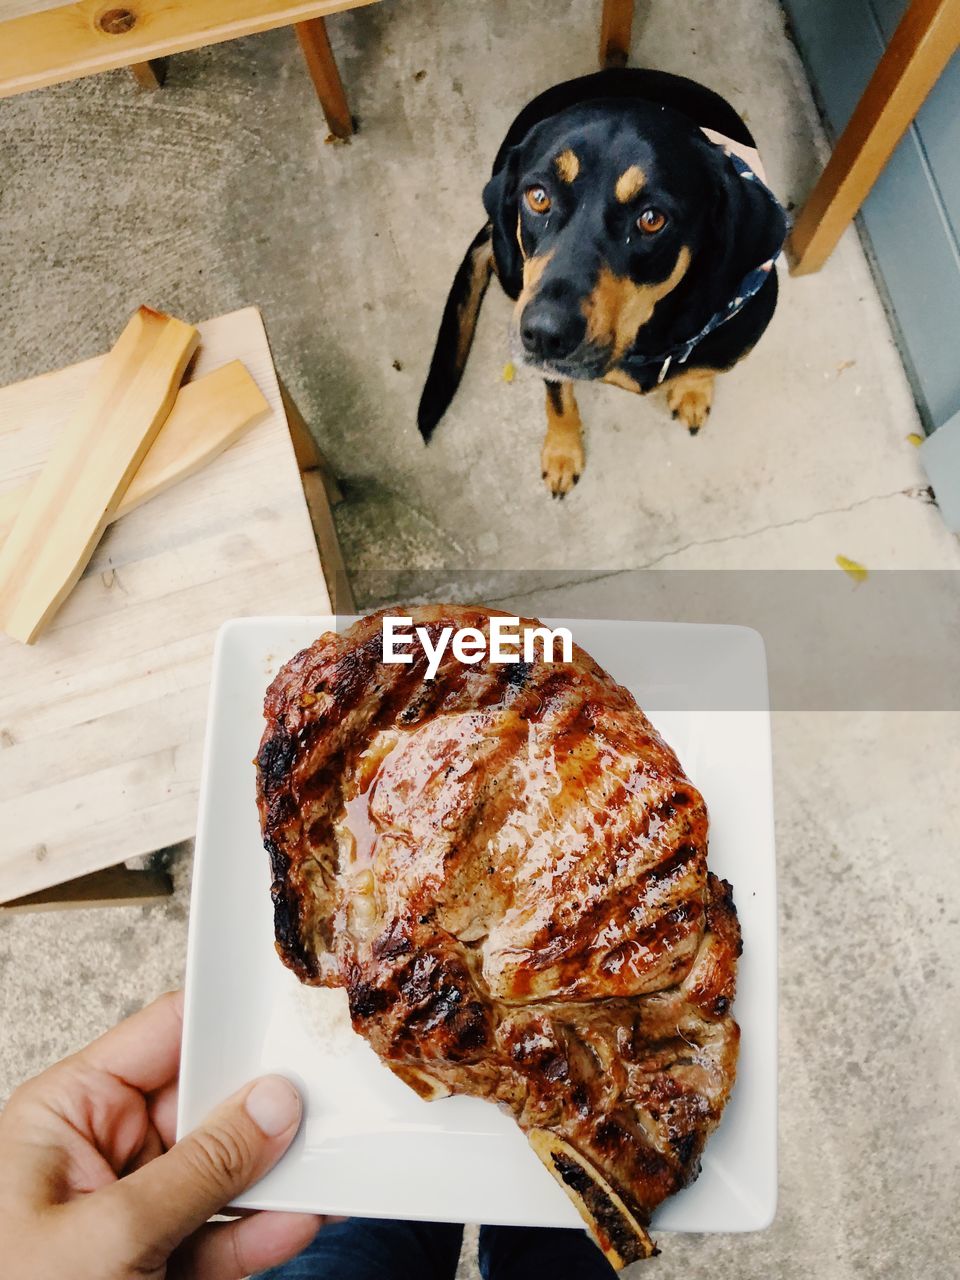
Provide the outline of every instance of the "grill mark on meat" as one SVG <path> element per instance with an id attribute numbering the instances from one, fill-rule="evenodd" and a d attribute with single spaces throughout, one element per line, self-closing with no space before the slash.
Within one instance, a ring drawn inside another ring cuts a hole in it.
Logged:
<path id="1" fill-rule="evenodd" d="M 347 988 L 351 1017 L 355 1023 L 374 1017 L 388 1008 L 391 1001 L 390 992 L 378 988 L 372 983 L 358 980 L 348 981 Z"/>
<path id="2" fill-rule="evenodd" d="M 292 796 L 286 791 L 275 792 L 264 801 L 267 809 L 269 826 L 273 830 L 290 830 L 294 837 L 300 826 L 299 816 Z"/>
<path id="3" fill-rule="evenodd" d="M 272 881 L 282 888 L 290 861 L 286 854 L 278 847 L 274 840 L 268 838 L 264 844 L 269 856 Z"/>
<path id="4" fill-rule="evenodd" d="M 274 926 L 277 949 L 282 958 L 289 963 L 292 959 L 295 970 L 301 978 L 316 978 L 319 973 L 318 958 L 306 948 L 302 926 L 300 902 L 295 887 L 286 877 L 291 861 L 272 839 L 266 839 L 265 844 L 269 855 L 272 877 L 271 894 L 274 910 Z"/>
<path id="5" fill-rule="evenodd" d="M 295 737 L 281 728 L 263 741 L 258 751 L 257 762 L 260 778 L 266 794 L 283 784 L 296 756 L 297 744 Z"/>
<path id="6" fill-rule="evenodd" d="M 730 887 L 706 872 L 707 819 L 703 801 L 630 695 L 576 646 L 572 663 L 459 664 L 447 653 L 433 682 L 424 681 L 425 654 L 409 665 L 383 666 L 379 614 L 339 636 L 327 635 L 283 666 L 264 699 L 267 725 L 257 758 L 258 802 L 271 869 L 278 952 L 304 982 L 346 986 L 354 1025 L 401 1077 L 424 1094 L 467 1092 L 501 1101 L 533 1137 L 545 1127 L 569 1144 L 569 1175 L 596 1231 L 626 1257 L 650 1251 L 636 1233 L 656 1204 L 696 1176 L 703 1144 L 721 1114 L 735 1075 L 738 1029 L 729 1012 L 741 944 Z M 352 825 L 344 804 L 361 799 L 369 827 L 372 918 L 354 933 L 349 905 L 360 891 L 344 833 Z M 435 638 L 443 626 L 488 628 L 487 611 L 427 605 L 407 612 Z M 484 965 L 495 947 L 502 949 L 512 997 L 504 999 L 487 983 Z M 620 948 L 646 977 L 625 991 L 614 973 Z M 581 1156 L 607 1179 L 596 1181 L 576 1161 Z"/>
<path id="7" fill-rule="evenodd" d="M 405 726 L 412 724 L 421 719 L 430 711 L 432 707 L 444 693 L 443 685 L 439 685 L 434 682 L 425 682 L 421 689 L 415 692 L 408 703 L 397 714 L 396 718 L 398 723 Z"/>
<path id="8" fill-rule="evenodd" d="M 488 1038 L 488 1010 L 474 994 L 467 972 L 428 951 L 413 957 L 398 975 L 397 986 L 405 1013 L 393 1033 L 390 1054 L 394 1056 L 432 1036 L 447 1061 L 459 1062 L 476 1055 Z"/>
<path id="9" fill-rule="evenodd" d="M 407 933 L 403 931 L 402 926 L 398 923 L 393 929 L 379 936 L 372 945 L 372 953 L 376 959 L 390 961 L 398 959 L 409 954 L 413 949 L 413 942 Z"/>
<path id="10" fill-rule="evenodd" d="M 659 860 L 646 868 L 638 875 L 633 887 L 636 893 L 648 896 L 653 888 L 659 889 L 672 887 L 679 875 L 687 873 L 690 862 L 700 859 L 700 851 L 694 846 L 688 843 L 682 843 L 675 849 L 666 848 L 663 852 Z"/>
<path id="11" fill-rule="evenodd" d="M 698 911 L 687 901 L 679 903 L 650 924 L 640 930 L 623 944 L 624 947 L 638 947 L 649 953 L 663 952 L 667 946 L 681 941 L 694 930 L 699 931 L 699 922 L 703 913 Z M 601 964 L 613 971 L 609 956 Z"/>
<path id="12" fill-rule="evenodd" d="M 307 828 L 307 841 L 315 848 L 326 846 L 333 843 L 333 831 L 331 822 L 328 814 L 324 813 L 322 817 L 314 819 Z"/>
<path id="13" fill-rule="evenodd" d="M 526 974 L 513 977 L 513 998 L 533 999 L 533 974 L 549 969 L 557 972 L 556 991 L 576 1000 L 595 983 L 590 971 L 583 973 L 584 957 L 596 949 L 599 970 L 609 978 L 617 977 L 631 963 L 650 973 L 666 954 L 702 928 L 704 916 L 702 899 L 697 900 L 695 909 L 689 900 L 672 901 L 683 887 L 680 882 L 702 863 L 700 851 L 692 844 L 684 844 L 674 851 L 662 850 L 659 862 L 641 872 L 633 883 L 618 881 L 615 896 L 606 892 L 585 906 L 578 902 L 550 918 L 520 956 Z M 680 953 L 668 967 L 662 985 L 666 985 L 688 969 L 694 957 Z M 618 944 L 594 945 L 596 939 L 613 935 L 622 938 Z M 663 892 L 651 898 L 651 890 L 659 885 Z M 560 886 L 560 903 L 569 900 Z"/>
<path id="14" fill-rule="evenodd" d="M 521 660 L 515 664 L 504 664 L 502 678 L 504 683 L 519 690 L 527 683 L 534 669 L 534 665 Z"/>
<path id="15" fill-rule="evenodd" d="M 687 1165 L 692 1162 L 698 1145 L 696 1135 L 691 1132 L 680 1135 L 671 1136 L 669 1141 L 681 1165 Z"/>
<path id="16" fill-rule="evenodd" d="M 371 680 L 375 683 L 382 663 L 382 644 L 376 636 L 371 636 L 355 647 L 341 637 L 340 652 L 329 675 L 323 678 L 324 687 L 332 696 L 338 716 L 342 718 L 356 706 L 368 690 Z"/>

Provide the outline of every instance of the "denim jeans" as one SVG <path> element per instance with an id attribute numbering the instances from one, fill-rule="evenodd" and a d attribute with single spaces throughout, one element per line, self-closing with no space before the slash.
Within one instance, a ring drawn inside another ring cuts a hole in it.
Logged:
<path id="1" fill-rule="evenodd" d="M 460 1225 L 354 1218 L 324 1227 L 307 1250 L 283 1265 L 262 1274 L 258 1280 L 455 1280 L 463 1229 Z M 482 1226 L 480 1233 L 478 1261 L 483 1280 L 531 1280 L 548 1277 L 552 1280 L 612 1280 L 614 1271 L 584 1231 L 572 1230 Z"/>

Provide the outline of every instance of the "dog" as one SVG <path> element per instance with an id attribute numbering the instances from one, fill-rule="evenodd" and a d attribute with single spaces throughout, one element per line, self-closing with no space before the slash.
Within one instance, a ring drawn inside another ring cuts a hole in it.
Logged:
<path id="1" fill-rule="evenodd" d="M 512 359 L 543 374 L 546 386 L 547 429 L 541 453 L 541 472 L 553 497 L 564 497 L 577 482 L 584 468 L 582 428 L 573 388 L 574 380 L 600 380 L 642 395 L 663 384 L 670 409 L 695 436 L 709 416 L 717 373 L 730 369 L 752 349 L 772 318 L 777 298 L 776 262 L 786 234 L 785 212 L 764 183 L 753 137 L 736 111 L 721 96 L 689 79 L 652 70 L 618 68 L 558 84 L 529 103 L 512 124 L 498 152 L 482 199 L 489 220 L 471 243 L 451 286 L 418 412 L 419 431 L 428 443 L 459 385 L 491 273 L 516 303 L 511 326 Z"/>

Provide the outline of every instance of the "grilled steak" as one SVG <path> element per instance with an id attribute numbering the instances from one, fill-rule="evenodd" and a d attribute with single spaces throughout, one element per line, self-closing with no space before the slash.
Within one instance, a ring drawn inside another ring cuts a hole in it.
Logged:
<path id="1" fill-rule="evenodd" d="M 266 727 L 258 755 L 258 805 L 272 869 L 277 948 L 284 962 L 307 984 L 346 987 L 354 1026 L 399 1077 L 427 1099 L 465 1092 L 508 1106 L 548 1169 L 560 1180 L 615 1267 L 655 1251 L 645 1228 L 656 1205 L 696 1177 L 705 1140 L 718 1121 L 735 1076 L 739 1031 L 730 1011 L 741 939 L 730 887 L 707 870 L 707 814 L 703 800 L 632 697 L 578 647 L 571 662 L 460 663 L 447 651 L 432 682 L 422 652 L 408 665 L 384 665 L 380 613 L 361 620 L 343 635 L 327 634 L 285 664 L 265 696 Z M 434 605 L 406 611 L 433 639 L 447 626 L 487 629 L 492 610 Z"/>

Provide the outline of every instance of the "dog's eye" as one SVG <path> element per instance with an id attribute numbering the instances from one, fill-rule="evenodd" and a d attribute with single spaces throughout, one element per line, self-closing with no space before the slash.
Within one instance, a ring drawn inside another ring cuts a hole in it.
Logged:
<path id="1" fill-rule="evenodd" d="M 637 220 L 637 224 L 640 230 L 646 234 L 651 235 L 658 233 L 666 224 L 666 215 L 658 209 L 651 207 L 644 209 Z"/>
<path id="2" fill-rule="evenodd" d="M 531 211 L 537 214 L 544 214 L 550 209 L 551 205 L 550 197 L 542 186 L 536 185 L 527 189 L 525 193 L 526 202 Z"/>

